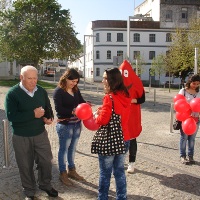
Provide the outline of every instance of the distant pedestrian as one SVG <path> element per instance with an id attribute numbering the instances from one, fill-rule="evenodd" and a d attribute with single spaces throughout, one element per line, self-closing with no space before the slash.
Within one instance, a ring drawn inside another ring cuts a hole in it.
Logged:
<path id="1" fill-rule="evenodd" d="M 59 140 L 58 162 L 60 174 L 60 179 L 64 184 L 68 186 L 73 185 L 73 182 L 69 178 L 79 181 L 84 181 L 85 179 L 77 173 L 75 165 L 75 155 L 76 149 L 81 132 L 82 128 L 81 120 L 77 118 L 75 114 L 75 110 L 78 105 L 87 102 L 83 98 L 77 85 L 78 85 L 80 78 L 79 73 L 75 69 L 71 68 L 66 71 L 60 78 L 58 85 L 53 94 L 54 104 L 55 102 L 55 108 L 57 115 L 58 119 L 56 127 L 57 132 Z"/>
<path id="2" fill-rule="evenodd" d="M 123 134 L 122 138 L 123 146 L 125 143 L 125 149 L 124 153 L 118 153 L 122 148 L 121 143 L 118 143 L 118 137 L 116 140 L 115 147 L 111 145 L 112 144 L 108 142 L 112 140 L 111 136 L 105 143 L 108 145 L 108 149 L 102 150 L 106 152 L 113 151 L 115 152 L 109 155 L 98 153 L 99 165 L 100 169 L 99 186 L 98 200 L 108 200 L 108 194 L 110 183 L 111 175 L 113 171 L 115 179 L 116 185 L 116 200 L 123 200 L 127 199 L 127 190 L 126 177 L 124 168 L 125 154 L 128 150 L 129 146 L 129 139 L 130 139 L 128 127 L 129 112 L 130 108 L 130 103 L 131 99 L 129 97 L 128 91 L 124 84 L 123 85 L 123 80 L 120 71 L 116 68 L 105 70 L 102 81 L 104 86 L 105 94 L 102 107 L 98 108 L 96 115 L 96 120 L 97 124 L 102 125 L 100 126 L 106 125 L 110 122 L 112 114 L 112 107 L 117 115 L 118 115 L 121 120 L 120 128 L 122 127 Z M 118 129 L 115 128 L 114 134 L 116 134 Z M 103 135 L 108 133 L 102 132 L 102 136 Z M 112 119 L 117 120 L 115 117 Z M 116 126 L 116 123 L 113 124 Z M 98 147 L 96 150 L 98 151 Z"/>
<path id="3" fill-rule="evenodd" d="M 21 70 L 20 78 L 21 82 L 11 88 L 8 92 L 6 96 L 5 103 L 5 108 L 7 117 L 11 124 L 13 131 L 13 135 L 12 140 L 16 159 L 25 196 L 25 199 L 29 199 L 33 200 L 36 190 L 36 183 L 33 169 L 34 165 L 34 161 L 37 165 L 38 173 L 38 180 L 39 188 L 45 191 L 49 196 L 54 197 L 58 197 L 58 192 L 53 188 L 51 184 L 52 172 L 52 155 L 50 143 L 48 137 L 47 131 L 45 129 L 45 124 L 49 125 L 52 123 L 53 117 L 52 113 L 53 113 L 47 93 L 44 89 L 37 84 L 38 76 L 38 72 L 36 68 L 32 66 L 24 66 Z"/>
<path id="4" fill-rule="evenodd" d="M 181 126 L 180 133 L 180 155 L 181 163 L 186 164 L 195 164 L 194 157 L 194 152 L 195 140 L 197 132 L 199 128 L 199 113 L 197 112 L 192 112 L 191 116 L 195 118 L 197 122 L 197 128 L 194 134 L 190 135 L 185 134 L 183 131 L 182 127 Z M 185 88 L 182 88 L 178 93 L 184 95 L 188 103 L 193 99 L 196 98 L 200 98 L 200 93 L 199 89 L 200 83 L 200 76 L 196 74 L 196 75 L 191 76 L 186 83 Z M 186 154 L 186 147 L 188 143 L 188 151 Z"/>

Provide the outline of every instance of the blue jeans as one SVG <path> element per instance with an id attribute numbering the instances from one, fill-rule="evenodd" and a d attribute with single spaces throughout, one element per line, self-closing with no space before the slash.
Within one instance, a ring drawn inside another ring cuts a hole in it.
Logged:
<path id="1" fill-rule="evenodd" d="M 56 128 L 59 139 L 59 146 L 58 159 L 59 169 L 60 173 L 64 171 L 66 171 L 66 160 L 68 163 L 68 168 L 70 169 L 75 168 L 74 160 L 75 156 L 76 147 L 79 139 L 80 137 L 81 130 L 82 128 L 81 121 L 77 122 L 65 124 L 63 124 L 57 123 Z"/>
<path id="2" fill-rule="evenodd" d="M 126 200 L 127 198 L 127 190 L 126 177 L 124 167 L 125 155 L 127 154 L 118 154 L 120 155 L 106 156 L 98 155 L 99 161 L 100 172 L 99 183 L 99 187 L 98 200 L 108 200 L 108 193 L 110 185 L 110 181 L 112 172 L 112 170 L 115 178 L 116 188 L 116 200 Z M 126 152 L 128 151 L 129 147 L 130 141 L 126 141 L 125 143 L 126 147 Z"/>
<path id="3" fill-rule="evenodd" d="M 180 156 L 182 157 L 186 157 L 186 150 L 187 140 L 188 142 L 188 156 L 193 156 L 194 154 L 194 152 L 195 138 L 199 128 L 199 123 L 197 123 L 197 129 L 195 133 L 191 135 L 188 135 L 183 132 L 182 128 L 181 126 L 180 133 L 181 134 L 180 141 Z"/>

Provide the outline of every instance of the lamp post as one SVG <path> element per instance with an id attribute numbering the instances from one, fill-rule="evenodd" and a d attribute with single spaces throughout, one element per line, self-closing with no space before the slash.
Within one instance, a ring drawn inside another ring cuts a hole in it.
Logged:
<path id="1" fill-rule="evenodd" d="M 144 19 L 146 18 L 142 15 L 135 15 L 133 16 L 129 16 L 127 22 L 127 57 L 130 62 L 130 21 L 136 19 Z"/>
<path id="2" fill-rule="evenodd" d="M 55 63 L 55 59 L 53 59 L 54 63 L 54 68 L 53 66 L 54 74 L 54 82 L 55 84 L 55 80 L 56 70 Z"/>
<path id="3" fill-rule="evenodd" d="M 85 60 L 86 50 L 85 38 L 88 37 L 97 37 L 93 35 L 84 35 L 84 91 L 85 89 L 85 81 L 86 71 L 86 67 L 85 64 L 86 66 L 85 62 L 86 64 Z"/>
<path id="4" fill-rule="evenodd" d="M 197 70 L 198 66 L 197 68 L 198 64 L 198 48 L 195 48 L 195 54 L 194 67 L 194 74 L 197 74 L 198 72 L 198 68 Z"/>

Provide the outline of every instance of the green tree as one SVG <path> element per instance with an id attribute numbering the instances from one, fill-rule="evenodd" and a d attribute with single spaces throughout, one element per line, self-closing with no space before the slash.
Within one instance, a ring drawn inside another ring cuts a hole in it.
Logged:
<path id="1" fill-rule="evenodd" d="M 183 82 L 190 72 L 194 71 L 194 51 L 195 47 L 200 47 L 200 33 L 199 35 L 200 29 L 200 19 L 195 19 L 189 23 L 189 28 L 187 29 L 177 29 L 175 33 L 172 37 L 172 43 L 167 54 L 167 58 L 166 60 L 167 64 L 170 68 L 173 75 L 177 77 L 178 77 L 179 75 Z"/>
<path id="2" fill-rule="evenodd" d="M 37 64 L 43 59 L 53 58 L 64 59 L 71 57 L 75 59 L 78 55 L 82 46 L 80 42 L 76 37 L 77 34 L 74 30 L 73 23 L 71 22 L 70 11 L 68 10 L 62 10 L 60 5 L 54 0 L 18 0 L 13 3 L 13 8 L 8 10 L 4 10 L 0 11 L 1 18 L 0 37 L 0 50 L 2 55 L 10 60 L 14 59 L 21 63 L 33 63 L 35 67 L 39 65 Z"/>
<path id="3" fill-rule="evenodd" d="M 166 69 L 165 56 L 162 54 L 158 55 L 157 57 L 153 58 L 151 65 L 151 67 L 150 74 L 153 75 L 157 75 L 159 78 L 159 87 L 160 85 L 160 81 L 161 75 L 165 74 L 166 73 Z"/>
<path id="4" fill-rule="evenodd" d="M 142 73 L 144 73 L 145 69 L 144 70 L 145 63 L 143 58 L 139 55 L 137 55 L 135 59 L 136 60 L 131 63 L 131 64 L 133 68 L 138 76 L 141 76 Z"/>

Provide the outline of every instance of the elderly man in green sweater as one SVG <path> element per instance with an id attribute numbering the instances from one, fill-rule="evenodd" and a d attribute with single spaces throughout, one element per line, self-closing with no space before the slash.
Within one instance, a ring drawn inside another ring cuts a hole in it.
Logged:
<path id="1" fill-rule="evenodd" d="M 45 129 L 45 124 L 51 124 L 53 120 L 53 114 L 49 98 L 46 91 L 41 87 L 37 85 L 38 76 L 38 72 L 36 68 L 32 66 L 24 66 L 21 70 L 20 78 L 21 82 L 11 88 L 8 92 L 6 96 L 5 103 L 5 108 L 7 117 L 11 124 L 13 131 L 13 136 L 12 140 L 15 153 L 16 161 L 18 166 L 23 189 L 25 195 L 25 199 L 29 199 L 33 200 L 36 190 L 36 183 L 34 173 L 34 163 L 38 164 L 37 165 L 38 173 L 38 180 L 39 188 L 47 193 L 50 197 L 57 197 L 58 193 L 51 185 L 51 181 L 52 165 L 51 161 L 52 159 L 52 155 L 51 148 L 47 133 Z"/>

